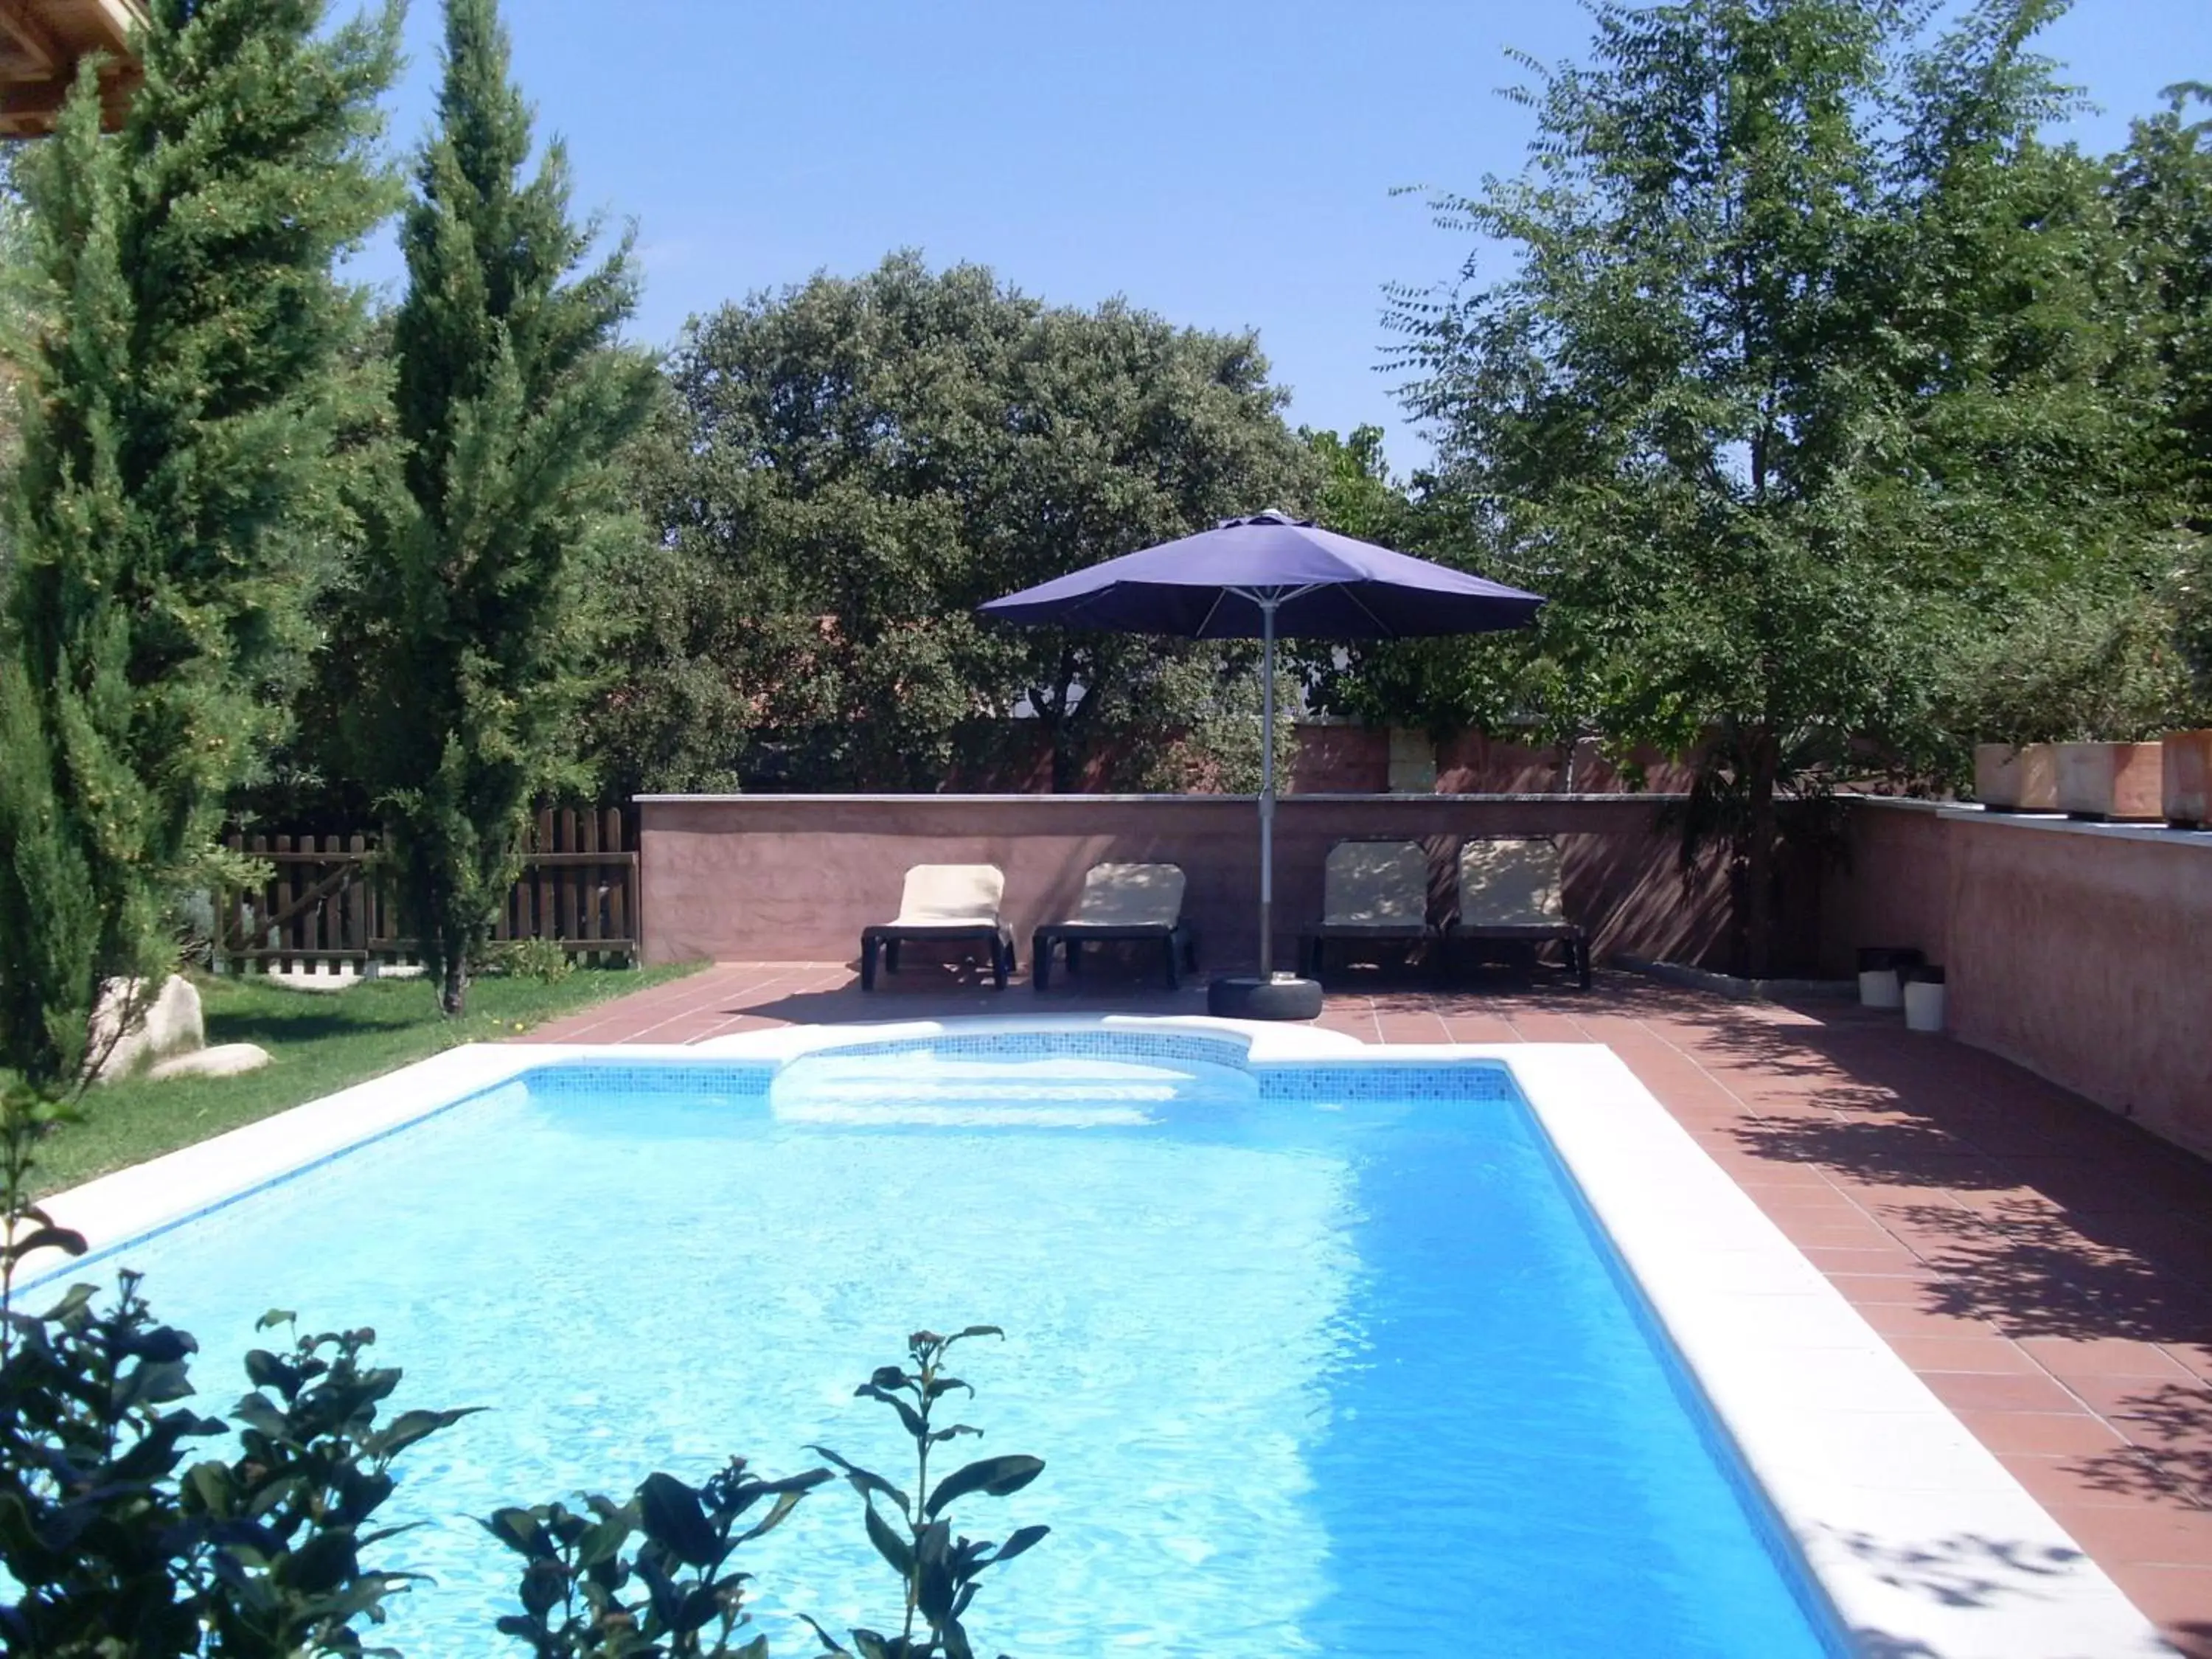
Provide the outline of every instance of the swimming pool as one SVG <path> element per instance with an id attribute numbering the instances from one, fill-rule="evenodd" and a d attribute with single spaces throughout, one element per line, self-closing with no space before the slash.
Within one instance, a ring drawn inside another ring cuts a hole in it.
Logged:
<path id="1" fill-rule="evenodd" d="M 512 1591 L 507 1560 L 468 1517 L 589 1488 L 622 1492 L 656 1467 L 697 1480 L 736 1450 L 777 1473 L 805 1467 L 810 1440 L 878 1460 L 895 1450 L 852 1387 L 919 1325 L 1002 1324 L 1010 1338 L 968 1360 L 989 1449 L 1044 1456 L 1044 1478 L 1004 1506 L 1011 1523 L 1048 1522 L 1054 1534 L 988 1589 L 976 1626 L 995 1651 L 1093 1653 L 1808 1655 L 1840 1650 L 1844 1638 L 1594 1221 L 1508 1068 L 1493 1059 L 1258 1065 L 1218 1030 L 846 1035 L 757 1058 L 509 1057 L 495 1086 L 392 1107 L 393 1130 L 127 1246 L 158 1311 L 200 1335 L 202 1389 L 228 1395 L 227 1364 L 272 1300 L 314 1323 L 373 1323 L 381 1360 L 406 1367 L 403 1404 L 494 1406 L 410 1454 L 397 1506 L 428 1522 L 395 1557 L 440 1580 L 398 1606 L 389 1638 L 411 1656 L 515 1650 L 490 1627 Z M 780 1644 L 800 1640 L 793 1609 L 836 1623 L 882 1616 L 884 1573 L 839 1487 L 823 1491 L 753 1553 L 763 1626 Z M 1608 1121 L 1612 1146 L 1649 1164 L 1652 1126 L 1629 1115 Z"/>

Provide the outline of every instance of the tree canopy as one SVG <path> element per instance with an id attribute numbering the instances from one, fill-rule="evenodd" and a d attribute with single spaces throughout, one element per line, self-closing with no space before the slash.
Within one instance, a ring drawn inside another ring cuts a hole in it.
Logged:
<path id="1" fill-rule="evenodd" d="M 530 178 L 531 112 L 508 79 L 508 46 L 494 0 L 447 0 L 439 127 L 425 149 L 402 234 L 410 285 L 392 325 L 399 475 L 373 498 L 368 577 L 374 672 L 359 696 L 361 744 L 394 842 L 405 901 L 450 1014 L 461 1012 L 468 979 L 520 866 L 531 813 L 540 798 L 576 777 L 578 719 L 592 681 L 591 574 L 627 531 L 613 456 L 651 408 L 651 362 L 617 343 L 636 293 L 627 241 L 595 266 L 586 266 L 596 227 L 571 222 L 567 155 L 556 141 Z"/>
<path id="2" fill-rule="evenodd" d="M 1532 637 L 1460 648 L 1489 665 L 1459 680 L 1477 706 L 1520 682 L 1544 723 L 1703 757 L 1692 825 L 1722 835 L 1742 862 L 1751 964 L 1762 963 L 1778 791 L 1817 791 L 1867 765 L 1951 763 L 1973 698 L 1946 665 L 2014 609 L 2063 592 L 2138 592 L 2173 501 L 2142 465 L 2152 432 L 2154 368 L 2129 331 L 2122 249 L 2095 165 L 2036 136 L 2069 99 L 2031 40 L 2055 8 L 2039 0 L 1994 0 L 1939 33 L 1920 11 L 1844 0 L 1691 0 L 1662 9 L 1600 3 L 1589 63 L 1531 71 L 1536 137 L 1524 172 L 1441 205 L 1446 223 L 1504 243 L 1514 263 L 1486 283 L 1472 262 L 1453 289 L 1400 291 L 1395 312 L 1414 409 L 1431 422 L 1439 447 L 1429 508 L 1502 574 L 1553 598 Z"/>
<path id="3" fill-rule="evenodd" d="M 374 148 L 383 125 L 377 105 L 396 68 L 397 10 L 329 29 L 317 0 L 154 0 L 142 39 L 144 81 L 118 135 L 103 138 L 91 69 L 72 93 L 55 137 L 23 159 L 30 338 L 14 351 L 24 382 L 22 453 L 7 489 L 11 565 L 0 653 L 0 1058 L 41 1083 L 71 1081 L 82 1056 L 86 1018 L 105 978 L 160 979 L 174 959 L 172 905 L 210 854 L 228 794 L 264 768 L 314 641 L 307 611 L 351 526 L 345 503 L 351 434 L 375 420 L 385 388 L 353 352 L 366 320 L 363 293 L 333 279 L 332 261 L 386 216 L 394 196 Z"/>
<path id="4" fill-rule="evenodd" d="M 1146 773 L 1249 677 L 1249 653 L 1143 637 L 985 627 L 972 609 L 995 595 L 1266 506 L 1305 507 L 1316 470 L 1279 415 L 1284 401 L 1252 337 L 1185 330 L 1118 301 L 1087 310 L 1044 305 L 970 264 L 935 271 L 904 253 L 858 280 L 826 276 L 696 320 L 670 366 L 676 404 L 639 463 L 648 515 L 661 533 L 630 581 L 644 625 L 599 742 L 622 780 L 660 787 L 722 784 L 781 765 L 812 787 L 932 788 L 960 768 L 1026 769 L 1042 748 L 1054 787 Z"/>

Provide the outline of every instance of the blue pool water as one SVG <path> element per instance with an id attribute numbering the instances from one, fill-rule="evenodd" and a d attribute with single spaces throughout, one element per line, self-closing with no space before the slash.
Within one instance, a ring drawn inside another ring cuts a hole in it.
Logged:
<path id="1" fill-rule="evenodd" d="M 995 1322 L 1009 1334 L 965 1355 L 985 1450 L 1035 1452 L 1048 1468 L 1027 1492 L 966 1511 L 970 1531 L 1046 1522 L 1054 1535 L 988 1586 L 971 1620 L 980 1651 L 1022 1655 L 1642 1656 L 1788 1659 L 1835 1651 L 1828 1629 L 1607 1259 L 1529 1114 L 1498 1071 L 1376 1101 L 1316 1081 L 1264 1100 L 1247 1073 L 1181 1060 L 1066 1057 L 1009 1061 L 912 1053 L 800 1063 L 767 1092 L 732 1066 L 647 1073 L 566 1068 L 504 1087 L 127 1249 L 157 1312 L 200 1336 L 197 1381 L 211 1405 L 235 1398 L 255 1317 L 273 1302 L 313 1326 L 374 1325 L 381 1360 L 405 1367 L 400 1405 L 494 1407 L 407 1454 L 393 1509 L 429 1524 L 397 1542 L 389 1560 L 437 1578 L 399 1603 L 387 1638 L 414 1659 L 522 1651 L 491 1626 L 512 1604 L 509 1559 L 468 1517 L 589 1488 L 620 1494 L 655 1468 L 701 1480 L 735 1449 L 774 1473 L 808 1467 L 808 1441 L 902 1473 L 896 1425 L 851 1389 L 915 1328 Z M 836 1626 L 890 1620 L 896 1587 L 862 1538 L 855 1496 L 828 1486 L 748 1553 L 776 1651 L 812 1651 L 793 1608 Z"/>

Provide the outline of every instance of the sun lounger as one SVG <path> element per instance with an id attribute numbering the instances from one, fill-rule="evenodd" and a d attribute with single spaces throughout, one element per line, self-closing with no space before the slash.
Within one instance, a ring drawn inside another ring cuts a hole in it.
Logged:
<path id="1" fill-rule="evenodd" d="M 1425 851 L 1415 842 L 1348 842 L 1334 845 L 1325 863 L 1323 915 L 1319 924 L 1302 934 L 1302 953 L 1307 975 L 1319 978 L 1325 947 L 1331 941 L 1395 942 L 1421 943 L 1436 936 L 1427 920 L 1429 862 Z"/>
<path id="2" fill-rule="evenodd" d="M 1464 841 L 1460 853 L 1458 908 L 1449 931 L 1453 939 L 1561 941 L 1582 989 L 1590 987 L 1589 944 L 1584 928 L 1565 918 L 1562 900 L 1560 854 L 1556 842 L 1546 838 L 1486 837 Z"/>
<path id="3" fill-rule="evenodd" d="M 1002 871 L 989 865 L 920 865 L 907 871 L 899 914 L 892 922 L 865 927 L 861 939 L 860 981 L 863 991 L 874 988 L 878 948 L 889 971 L 897 972 L 902 943 L 972 941 L 988 945 L 994 981 L 1003 990 L 1015 963 L 1013 931 L 999 915 L 1005 880 Z"/>
<path id="4" fill-rule="evenodd" d="M 1194 932 L 1182 918 L 1185 872 L 1175 864 L 1106 864 L 1095 865 L 1086 873 L 1074 916 L 1069 921 L 1038 927 L 1033 933 L 1032 963 L 1033 985 L 1041 991 L 1048 986 L 1053 950 L 1063 948 L 1071 977 L 1079 970 L 1082 949 L 1089 943 L 1121 940 L 1151 941 L 1162 945 L 1169 988 L 1179 988 L 1181 968 L 1196 965 Z"/>

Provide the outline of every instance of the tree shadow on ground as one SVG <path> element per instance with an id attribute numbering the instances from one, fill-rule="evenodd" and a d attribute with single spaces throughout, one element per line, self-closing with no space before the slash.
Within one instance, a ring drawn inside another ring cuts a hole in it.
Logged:
<path id="1" fill-rule="evenodd" d="M 1877 1218 L 1893 1224 L 1934 1271 L 1925 1294 L 1932 1310 L 1989 1321 L 2011 1336 L 2120 1337 L 2154 1342 L 2212 1342 L 2212 1232 L 2191 1218 L 2212 1215 L 2212 1171 L 2194 1158 L 1989 1056 L 1969 1056 L 1982 1075 L 1966 1086 L 1888 1073 L 1819 1033 L 1737 1033 L 1715 1044 L 1762 1071 L 1781 1048 L 1814 1056 L 1831 1086 L 1794 1096 L 1800 1110 L 1748 1118 L 1730 1132 L 1736 1145 L 1759 1161 L 1809 1166 L 1881 1188 L 1926 1189 L 1928 1201 L 1876 1204 Z M 1998 1104 L 2010 1073 L 2032 1102 L 2012 1117 Z"/>
<path id="2" fill-rule="evenodd" d="M 1927 1291 L 1936 1310 L 1985 1320 L 2012 1337 L 2124 1338 L 2155 1343 L 2190 1344 L 2212 1341 L 2212 1297 L 2202 1282 L 2208 1263 L 2187 1261 L 2132 1242 L 2118 1231 L 2126 1224 L 2111 1218 L 2035 1212 L 2000 1204 L 1992 1218 L 1948 1205 L 1904 1206 L 1898 1218 L 1922 1240 L 1921 1254 L 1940 1278 Z"/>
<path id="3" fill-rule="evenodd" d="M 1925 1310 L 1984 1322 L 2010 1338 L 2116 1339 L 2203 1351 L 2212 1342 L 2212 1165 L 1990 1054 L 1878 1030 L 1729 1024 L 1714 1029 L 1700 1053 L 1736 1080 L 1777 1075 L 1817 1083 L 1784 1091 L 1793 1108 L 1747 1117 L 1729 1134 L 1754 1160 L 1807 1166 L 1891 1191 L 1860 1198 L 1927 1266 L 1916 1296 Z M 2132 1443 L 2066 1459 L 2062 1466 L 2094 1492 L 2181 1509 L 2212 1508 L 2212 1389 L 2180 1376 L 2102 1379 L 2094 1407 Z M 2212 1656 L 2212 1624 L 2197 1632 Z"/>
<path id="4" fill-rule="evenodd" d="M 231 1012 L 210 1011 L 204 1020 L 210 1043 L 255 1042 L 265 1047 L 301 1043 L 380 1029 L 397 1030 L 421 1024 L 436 1007 L 426 990 L 422 1005 L 410 1009 L 397 1005 L 341 1012 L 329 1007 Z"/>
<path id="5" fill-rule="evenodd" d="M 1963 1533 L 1922 1542 L 1897 1542 L 1863 1532 L 1829 1530 L 1826 1534 L 1881 1582 L 1915 1597 L 1948 1609 L 1990 1609 L 2025 1600 L 2033 1604 L 2055 1592 L 2058 1580 L 2086 1561 L 2080 1551 Z M 1918 1638 L 1862 1625 L 1850 1630 L 1852 1652 L 1875 1659 L 1933 1659 L 1944 1650 Z"/>
<path id="6" fill-rule="evenodd" d="M 1826 1538 L 1842 1547 L 1882 1583 L 1949 1608 L 1990 1607 L 2016 1595 L 2035 1596 L 2087 1559 L 2080 1550 L 1963 1534 L 1919 1542 L 1903 1543 L 1862 1532 L 1822 1528 Z"/>
<path id="7" fill-rule="evenodd" d="M 2111 1496 L 2154 1501 L 2170 1507 L 2196 1510 L 2212 1504 L 2212 1394 L 2193 1383 L 2143 1379 L 2105 1409 L 2108 1420 L 2135 1443 L 2068 1459 L 2063 1467 L 2091 1490 Z"/>

